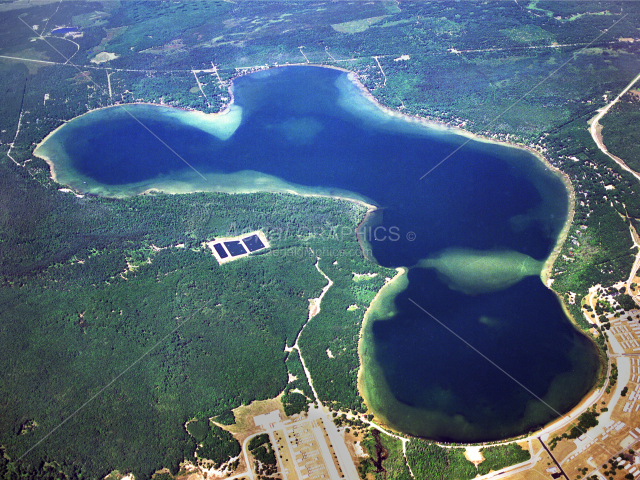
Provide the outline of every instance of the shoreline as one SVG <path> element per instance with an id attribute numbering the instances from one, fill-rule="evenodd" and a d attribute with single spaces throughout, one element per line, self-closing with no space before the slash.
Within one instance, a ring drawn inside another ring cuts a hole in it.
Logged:
<path id="1" fill-rule="evenodd" d="M 552 289 L 552 268 L 560 253 L 573 223 L 575 212 L 575 191 L 568 176 L 550 163 L 542 153 L 531 147 L 507 141 L 501 141 L 470 132 L 459 127 L 395 110 L 381 104 L 359 80 L 356 73 L 341 67 L 319 64 L 302 63 L 296 64 L 279 65 L 259 70 L 243 72 L 231 78 L 229 88 L 230 100 L 219 113 L 206 113 L 194 109 L 150 102 L 135 102 L 110 105 L 92 109 L 62 123 L 37 144 L 33 151 L 33 155 L 44 160 L 49 165 L 52 180 L 58 184 L 55 164 L 45 155 L 36 153 L 39 148 L 53 135 L 68 122 L 97 110 L 119 107 L 124 108 L 129 105 L 145 105 L 170 108 L 214 117 L 227 114 L 234 102 L 233 81 L 237 78 L 259 71 L 292 66 L 308 66 L 333 69 L 346 73 L 349 80 L 356 86 L 363 96 L 375 104 L 384 114 L 402 119 L 410 123 L 418 123 L 432 129 L 445 130 L 476 141 L 525 150 L 532 154 L 560 178 L 565 186 L 569 200 L 567 215 L 564 225 L 557 237 L 555 247 L 545 261 L 540 277 L 546 287 L 553 291 L 560 300 L 569 319 L 576 326 L 576 321 L 569 313 L 562 296 Z M 376 294 L 364 314 L 359 336 L 357 349 L 360 363 L 357 376 L 357 388 L 370 412 L 375 414 L 369 407 L 364 396 L 362 385 L 364 374 L 362 351 L 364 329 L 368 326 L 372 312 L 386 292 L 389 285 L 394 285 L 408 273 L 408 267 L 396 267 L 397 272 Z M 319 197 L 351 202 L 365 207 L 367 211 L 355 230 L 357 240 L 361 248 L 364 258 L 377 264 L 376 260 L 367 255 L 366 242 L 359 233 L 360 227 L 368 220 L 378 207 L 363 200 L 346 196 L 316 193 L 305 193 L 292 189 L 274 190 L 257 190 L 265 193 L 290 194 L 306 197 Z M 592 389 L 574 409 L 579 408 L 593 391 Z M 161 191 L 152 187 L 136 195 L 141 195 L 153 191 Z M 180 192 L 162 191 L 166 194 L 187 194 L 191 192 Z M 234 194 L 247 192 L 221 192 L 220 193 Z M 562 416 L 550 423 L 558 422 Z"/>
<path id="2" fill-rule="evenodd" d="M 563 227 L 557 237 L 555 246 L 545 261 L 540 277 L 543 282 L 550 290 L 556 292 L 551 288 L 554 279 L 551 278 L 553 265 L 560 254 L 574 220 L 575 212 L 575 205 L 576 199 L 574 187 L 567 174 L 566 174 L 556 167 L 550 164 L 546 158 L 541 153 L 534 151 L 530 152 L 535 155 L 551 170 L 561 179 L 567 191 L 569 204 L 565 221 Z"/>
<path id="3" fill-rule="evenodd" d="M 213 113 L 206 113 L 196 109 L 152 102 L 134 102 L 110 105 L 91 109 L 69 120 L 64 120 L 62 124 L 44 137 L 36 146 L 33 151 L 33 155 L 44 160 L 50 167 L 52 180 L 57 181 L 54 163 L 44 155 L 36 155 L 36 151 L 54 134 L 67 123 L 95 111 L 117 107 L 124 108 L 129 105 L 145 105 L 161 107 L 195 113 L 214 117 L 228 114 L 235 100 L 233 92 L 233 80 L 252 73 L 273 69 L 298 66 L 303 67 L 307 66 L 335 70 L 346 73 L 349 80 L 361 93 L 366 98 L 384 113 L 390 116 L 403 119 L 409 123 L 419 123 L 429 128 L 448 131 L 470 139 L 485 143 L 505 146 L 521 150 L 525 150 L 537 157 L 543 164 L 561 178 L 567 189 L 571 200 L 568 217 L 573 218 L 573 201 L 574 191 L 568 176 L 555 167 L 538 151 L 528 146 L 508 141 L 502 141 L 483 136 L 443 122 L 397 111 L 381 104 L 361 82 L 355 72 L 339 66 L 310 63 L 298 63 L 294 64 L 277 65 L 251 71 L 243 72 L 229 79 L 230 84 L 228 90 L 230 98 L 221 111 Z M 362 200 L 348 197 L 318 194 L 317 196 L 342 199 L 352 201 L 361 204 L 369 209 L 377 207 Z M 289 188 L 286 192 L 304 196 L 312 196 L 317 194 L 305 194 Z M 563 242 L 566 237 L 564 230 L 568 229 L 566 223 L 560 235 L 564 234 Z M 143 193 L 154 189 L 152 187 Z"/>
<path id="4" fill-rule="evenodd" d="M 555 246 L 550 254 L 546 259 L 540 276 L 544 284 L 553 291 L 549 282 L 553 265 L 558 257 L 565 242 L 572 224 L 575 213 L 575 190 L 568 175 L 555 166 L 539 151 L 529 146 L 509 141 L 497 140 L 465 130 L 462 128 L 439 121 L 397 111 L 380 103 L 358 78 L 356 72 L 348 71 L 348 77 L 361 93 L 365 97 L 384 113 L 397 118 L 401 118 L 411 123 L 419 123 L 427 127 L 451 132 L 476 141 L 509 147 L 520 150 L 524 150 L 533 155 L 558 177 L 560 178 L 566 189 L 569 202 L 567 216 L 563 227 L 558 235 Z M 337 67 L 338 70 L 347 71 Z"/>
<path id="5" fill-rule="evenodd" d="M 572 225 L 575 214 L 575 191 L 568 175 L 555 166 L 539 151 L 529 146 L 509 141 L 500 141 L 480 135 L 446 123 L 396 111 L 381 104 L 373 95 L 359 80 L 355 72 L 348 72 L 348 78 L 358 89 L 362 95 L 370 101 L 385 114 L 413 123 L 419 123 L 427 127 L 451 132 L 473 140 L 512 148 L 526 151 L 534 156 L 547 168 L 562 181 L 567 193 L 568 201 L 567 215 L 562 228 L 557 236 L 554 248 L 544 262 L 540 277 L 545 286 L 557 296 L 565 314 L 574 327 L 584 334 L 566 306 L 564 297 L 552 288 L 553 281 L 551 277 L 553 266 L 561 252 Z M 374 414 L 376 422 L 383 425 L 391 431 L 398 434 L 408 435 L 389 426 L 370 408 L 364 395 L 363 380 L 364 375 L 363 360 L 361 349 L 363 334 L 368 323 L 371 310 L 379 295 L 385 290 L 386 284 L 376 295 L 365 313 L 359 337 L 358 352 L 360 364 L 357 379 L 358 391 L 369 411 Z M 528 438 L 549 429 L 554 424 L 584 408 L 585 404 L 597 389 L 595 384 L 584 397 L 568 412 L 544 425 L 531 435 L 523 438 Z M 521 441 L 523 437 L 512 437 L 514 438 L 481 443 L 488 446 L 503 443 L 512 443 Z M 359 226 L 366 222 L 369 217 L 368 211 Z M 409 271 L 404 267 L 398 267 L 398 271 L 404 268 L 404 275 Z M 391 283 L 403 274 L 393 276 Z M 439 445 L 447 447 L 447 443 L 434 442 Z"/>
<path id="6" fill-rule="evenodd" d="M 376 211 L 378 207 L 363 200 L 342 195 L 336 195 L 316 193 L 304 193 L 291 189 L 286 190 L 269 192 L 264 193 L 287 193 L 304 197 L 310 197 L 327 198 L 351 202 L 351 203 L 355 203 L 364 207 L 367 208 L 367 212 L 365 214 L 365 218 L 371 212 Z M 357 237 L 357 230 L 356 235 Z"/>
<path id="7" fill-rule="evenodd" d="M 377 98 L 369 91 L 365 85 L 361 83 L 356 73 L 352 71 L 342 69 L 336 66 L 336 69 L 348 72 L 347 77 L 362 94 L 366 98 L 384 113 L 390 116 L 403 119 L 410 123 L 418 123 L 430 128 L 442 131 L 447 131 L 479 142 L 505 146 L 522 150 L 526 150 L 537 155 L 542 155 L 538 151 L 528 146 L 509 141 L 498 140 L 479 134 L 474 133 L 457 126 L 449 124 L 445 122 L 408 113 L 404 113 L 386 106 L 379 102 Z M 549 161 L 544 160 L 545 165 L 550 166 Z"/>
<path id="8" fill-rule="evenodd" d="M 398 282 L 406 277 L 409 271 L 409 267 L 396 267 L 396 273 L 375 295 L 364 314 L 358 338 L 357 353 L 358 351 L 359 366 L 357 376 L 357 385 L 358 393 L 362 398 L 368 412 L 374 414 L 374 421 L 395 433 L 406 435 L 405 433 L 397 431 L 391 428 L 383 422 L 384 418 L 378 416 L 370 407 L 364 394 L 365 390 L 364 385 L 364 356 L 363 354 L 365 329 L 369 326 L 371 314 L 374 312 L 379 303 L 386 293 L 387 290 L 395 286 Z"/>
<path id="9" fill-rule="evenodd" d="M 379 264 L 372 255 L 372 250 L 369 244 L 366 239 L 361 238 L 360 230 L 362 226 L 364 226 L 371 216 L 371 214 L 377 211 L 377 207 L 370 205 L 361 221 L 357 225 L 355 230 L 356 236 L 357 241 L 360 246 L 363 257 L 367 260 L 374 263 Z M 367 251 L 371 253 L 371 256 L 367 254 Z M 375 298 L 371 301 L 375 300 Z"/>
<path id="10" fill-rule="evenodd" d="M 236 195 L 262 193 L 277 194 L 287 194 L 305 197 L 327 198 L 354 203 L 367 208 L 367 212 L 377 210 L 378 207 L 363 200 L 342 195 L 336 195 L 316 193 L 305 193 L 296 191 L 292 189 L 284 189 L 280 190 L 262 190 L 235 192 L 221 191 L 204 191 L 204 193 L 218 193 L 230 195 Z M 144 195 L 158 193 L 169 195 L 187 195 L 193 193 L 197 193 L 202 191 L 186 192 L 175 192 L 162 190 L 157 187 L 151 187 L 137 194 L 131 196 Z"/>
<path id="11" fill-rule="evenodd" d="M 319 63 L 309 63 L 305 62 L 303 63 L 297 63 L 277 64 L 270 66 L 266 66 L 263 68 L 249 67 L 245 67 L 246 69 L 255 68 L 255 70 L 244 72 L 230 78 L 231 83 L 234 79 L 253 73 L 273 69 L 280 68 L 301 66 L 306 67 L 317 67 L 331 69 L 341 71 L 347 73 L 354 73 L 346 68 L 333 65 L 327 65 Z M 243 69 L 243 67 L 236 67 L 235 66 L 236 70 Z"/>
<path id="12" fill-rule="evenodd" d="M 68 123 L 74 120 L 85 116 L 96 111 L 114 108 L 121 108 L 125 109 L 126 106 L 135 105 L 145 105 L 175 109 L 185 112 L 191 112 L 203 115 L 210 115 L 214 117 L 229 114 L 230 108 L 234 101 L 234 97 L 231 85 L 228 90 L 230 95 L 230 100 L 221 111 L 213 113 L 206 113 L 199 110 L 159 103 L 151 102 L 142 102 L 120 103 L 90 109 L 83 113 L 68 120 L 62 120 L 62 124 L 57 127 L 46 135 L 33 149 L 32 155 L 43 160 L 49 165 L 51 179 L 58 184 L 57 175 L 54 162 L 48 157 L 41 153 L 36 153 L 46 142 L 52 136 Z"/>

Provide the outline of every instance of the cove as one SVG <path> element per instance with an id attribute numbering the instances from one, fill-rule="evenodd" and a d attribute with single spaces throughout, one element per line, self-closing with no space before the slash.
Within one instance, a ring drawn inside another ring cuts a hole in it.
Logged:
<path id="1" fill-rule="evenodd" d="M 379 208 L 367 221 L 368 231 L 395 233 L 368 237 L 373 256 L 382 266 L 407 267 L 407 272 L 388 285 L 370 309 L 360 346 L 362 369 L 359 386 L 369 407 L 384 424 L 403 432 L 440 441 L 471 442 L 495 440 L 518 435 L 539 428 L 574 407 L 594 384 L 598 361 L 593 344 L 571 325 L 555 295 L 540 280 L 540 269 L 554 248 L 570 209 L 567 191 L 560 178 L 532 154 L 524 150 L 468 138 L 453 130 L 423 124 L 383 110 L 367 98 L 344 71 L 314 67 L 286 67 L 249 74 L 234 80 L 234 102 L 226 115 L 212 116 L 152 105 L 132 105 L 96 110 L 70 121 L 51 134 L 35 152 L 52 163 L 57 181 L 83 192 L 112 196 L 133 195 L 152 188 L 172 192 L 211 191 L 292 191 L 350 197 L 376 204 Z M 421 180 L 425 174 L 466 141 L 464 147 Z"/>

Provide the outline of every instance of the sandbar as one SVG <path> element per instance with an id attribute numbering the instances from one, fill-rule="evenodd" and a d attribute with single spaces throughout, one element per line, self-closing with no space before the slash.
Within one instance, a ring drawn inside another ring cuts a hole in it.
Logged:
<path id="1" fill-rule="evenodd" d="M 365 355 L 364 351 L 367 347 L 364 340 L 365 334 L 365 329 L 370 327 L 372 313 L 381 313 L 386 299 L 392 299 L 400 292 L 407 288 L 408 282 L 408 268 L 404 267 L 395 268 L 397 272 L 392 278 L 388 278 L 385 284 L 376 294 L 364 314 L 358 341 L 358 348 L 359 366 L 357 378 L 358 390 L 369 412 L 375 413 L 371 407 L 367 402 L 365 391 Z M 388 311 L 384 316 L 389 317 L 394 315 L 394 311 Z M 378 423 L 386 423 L 378 421 L 383 419 L 376 417 Z"/>

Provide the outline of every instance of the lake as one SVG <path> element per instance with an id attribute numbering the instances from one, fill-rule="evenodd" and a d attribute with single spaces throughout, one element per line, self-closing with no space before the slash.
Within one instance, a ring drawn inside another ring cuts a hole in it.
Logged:
<path id="1" fill-rule="evenodd" d="M 55 165 L 55 179 L 81 191 L 117 197 L 136 194 L 152 188 L 173 192 L 206 191 L 288 191 L 346 196 L 376 204 L 380 209 L 367 221 L 367 235 L 375 260 L 388 267 L 409 266 L 408 274 L 379 298 L 364 331 L 360 348 L 364 371 L 360 384 L 368 406 L 387 424 L 403 432 L 442 441 L 471 442 L 499 439 L 525 433 L 547 423 L 574 407 L 594 384 L 598 361 L 594 346 L 569 321 L 555 295 L 540 280 L 541 267 L 553 249 L 568 215 L 569 199 L 561 179 L 532 154 L 524 150 L 469 138 L 445 127 L 431 126 L 382 110 L 363 94 L 344 72 L 320 67 L 287 67 L 252 73 L 233 81 L 234 102 L 227 114 L 214 116 L 151 105 L 133 105 L 96 110 L 72 120 L 48 137 L 35 152 Z M 462 148 L 427 176 L 423 176 L 466 141 Z"/>

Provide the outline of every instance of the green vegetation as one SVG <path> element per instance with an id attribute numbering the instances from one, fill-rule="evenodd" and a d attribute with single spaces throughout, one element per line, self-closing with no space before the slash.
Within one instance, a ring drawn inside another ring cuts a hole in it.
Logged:
<path id="1" fill-rule="evenodd" d="M 524 25 L 513 28 L 500 31 L 512 40 L 528 44 L 535 42 L 545 41 L 549 44 L 554 39 L 553 35 L 539 26 L 527 25 Z"/>
<path id="2" fill-rule="evenodd" d="M 577 427 L 572 427 L 568 438 L 572 439 L 577 438 L 586 432 L 590 428 L 595 427 L 598 423 L 597 417 L 599 416 L 599 413 L 595 411 L 595 407 L 592 411 L 588 411 L 580 415 L 578 419 L 578 423 Z"/>
<path id="3" fill-rule="evenodd" d="M 606 394 L 610 393 L 612 388 L 616 385 L 618 377 L 618 369 L 616 364 L 612 362 L 611 366 L 611 370 L 609 378 L 609 382 L 606 388 Z"/>
<path id="4" fill-rule="evenodd" d="M 554 289 L 562 293 L 571 291 L 584 296 L 590 286 L 598 283 L 606 287 L 627 278 L 634 259 L 633 245 L 628 226 L 637 224 L 640 217 L 640 207 L 637 180 L 626 172 L 620 171 L 616 164 L 597 149 L 581 121 L 586 121 L 590 113 L 567 124 L 553 132 L 545 139 L 555 164 L 567 174 L 573 183 L 577 199 L 573 223 L 568 237 L 553 268 Z M 614 189 L 606 189 L 606 185 L 615 185 Z"/>
<path id="5" fill-rule="evenodd" d="M 551 451 L 556 447 L 557 443 L 563 439 L 575 439 L 583 435 L 591 428 L 597 426 L 598 422 L 597 416 L 601 413 L 596 411 L 596 407 L 595 405 L 589 410 L 578 416 L 578 425 L 572 424 L 570 430 L 561 435 L 553 437 L 548 445 Z"/>
<path id="6" fill-rule="evenodd" d="M 402 441 L 384 434 L 378 431 L 369 429 L 361 442 L 361 446 L 369 456 L 361 460 L 357 470 L 362 478 L 366 478 L 369 474 L 376 480 L 409 480 L 412 478 L 403 455 L 402 445 Z"/>
<path id="7" fill-rule="evenodd" d="M 290 392 L 284 394 L 281 399 L 285 413 L 285 415 L 289 416 L 303 412 L 308 412 L 309 408 L 309 399 L 304 395 L 300 393 L 296 392 Z"/>
<path id="8" fill-rule="evenodd" d="M 531 458 L 530 453 L 514 443 L 483 448 L 481 452 L 485 459 L 476 467 L 464 457 L 465 448 L 446 448 L 440 447 L 430 442 L 419 440 L 412 440 L 407 447 L 407 456 L 413 472 L 416 478 L 433 479 L 471 479 L 478 475 L 485 475 L 491 471 L 496 471 L 506 467 L 527 461 Z"/>
<path id="9" fill-rule="evenodd" d="M 249 442 L 247 448 L 254 458 L 254 470 L 257 474 L 259 480 L 266 479 L 268 478 L 277 472 L 277 461 L 274 450 L 269 438 L 269 435 L 265 433 L 252 438 Z"/>
<path id="10" fill-rule="evenodd" d="M 640 128 L 636 127 L 640 124 L 640 92 L 637 90 L 631 90 L 624 95 L 610 110 L 601 120 L 602 130 L 602 139 L 609 152 L 620 158 L 634 171 L 640 171 Z"/>
<path id="11" fill-rule="evenodd" d="M 310 321 L 299 341 L 303 357 L 314 360 L 306 363 L 321 401 L 337 409 L 364 412 L 366 408 L 357 390 L 357 376 L 359 364 L 357 349 L 360 330 L 364 314 L 369 304 L 357 301 L 363 290 L 371 292 L 370 298 L 383 286 L 387 275 L 392 276 L 396 271 L 370 265 L 359 256 L 360 246 L 353 240 L 343 240 L 343 248 L 348 246 L 350 253 L 335 260 L 325 257 L 320 259 L 320 268 L 334 283 L 323 299 L 320 313 Z M 353 272 L 360 273 L 374 272 L 378 275 L 359 282 L 353 282 Z M 356 310 L 347 310 L 348 306 L 356 303 L 362 307 Z M 327 348 L 332 352 L 333 358 L 328 357 Z"/>
<path id="12" fill-rule="evenodd" d="M 633 35 L 639 8 L 628 3 L 622 19 L 620 7 L 611 5 L 605 13 L 600 5 L 533 2 L 526 9 L 516 4 L 491 5 L 466 3 L 441 5 L 423 2 L 400 7 L 373 2 L 356 7 L 343 2 L 321 10 L 302 3 L 284 6 L 250 3 L 232 6 L 224 2 L 191 2 L 187 5 L 146 2 L 130 2 L 92 18 L 93 4 L 80 4 L 55 11 L 56 22 L 81 24 L 84 34 L 74 60 L 87 66 L 81 79 L 73 66 L 5 63 L 3 82 L 14 93 L 25 90 L 20 104 L 13 93 L 3 107 L 8 115 L 0 115 L 6 143 L 15 131 L 21 104 L 24 114 L 23 127 L 11 154 L 20 162 L 28 160 L 31 146 L 56 126 L 91 107 L 138 99 L 214 111 L 228 100 L 228 81 L 246 66 L 305 61 L 298 47 L 303 44 L 310 62 L 332 64 L 334 59 L 354 59 L 340 64 L 356 71 L 380 102 L 408 113 L 461 125 L 468 129 L 547 149 L 547 157 L 570 177 L 578 193 L 574 226 L 553 271 L 554 288 L 561 293 L 571 291 L 583 294 L 593 283 L 612 284 L 627 272 L 633 260 L 628 224 L 636 224 L 640 214 L 636 183 L 595 148 L 586 129 L 586 122 L 603 103 L 604 94 L 619 91 L 640 69 L 637 46 L 617 39 Z M 7 23 L 4 53 L 27 52 L 26 56 L 64 61 L 44 41 L 30 42 L 32 31 L 10 28 L 13 12 L 0 14 L 0 20 Z M 55 13 L 47 7 L 22 11 L 25 22 L 37 25 L 42 15 Z M 121 57 L 99 66 L 87 62 L 100 51 L 116 52 Z M 367 22 L 367 30 L 345 33 L 333 30 L 330 25 Z M 196 73 L 207 99 L 200 92 L 190 93 L 197 85 L 191 69 L 210 70 L 213 48 L 217 71 Z M 38 160 L 26 164 L 31 174 L 44 180 L 48 167 Z M 66 40 L 50 38 L 62 53 L 72 53 L 76 47 Z M 106 91 L 106 68 L 134 69 L 110 74 L 113 96 Z M 604 31 L 620 19 L 613 30 L 594 40 L 594 32 Z M 606 122 L 615 118 L 614 112 L 602 118 L 607 138 Z M 386 76 L 372 57 L 375 53 Z M 394 61 L 405 53 L 409 60 Z M 615 183 L 615 191 L 603 188 Z M 560 45 L 549 49 L 550 41 Z M 526 37 L 528 49 L 521 48 Z M 591 41 L 590 50 L 581 51 Z M 316 25 L 314 29 L 296 26 Z M 51 98 L 43 103 L 45 93 Z"/>
<path id="13" fill-rule="evenodd" d="M 32 157 L 32 147 L 62 123 L 92 108 L 135 101 L 160 102 L 213 113 L 228 103 L 230 79 L 254 66 L 305 62 L 300 45 L 310 62 L 352 68 L 377 99 L 387 106 L 540 149 L 573 182 L 577 206 L 568 237 L 552 270 L 553 288 L 561 294 L 577 293 L 577 305 L 568 306 L 580 329 L 590 329 L 578 306 L 590 286 L 599 283 L 606 287 L 627 276 L 634 258 L 629 226 L 640 229 L 640 189 L 636 180 L 598 150 L 587 132 L 587 120 L 640 71 L 637 43 L 620 42 L 619 37 L 636 37 L 640 6 L 633 3 L 602 5 L 588 2 L 474 3 L 335 2 L 319 8 L 311 3 L 215 2 L 122 2 L 115 4 L 64 2 L 0 12 L 1 55 L 49 61 L 57 65 L 0 59 L 0 153 L 12 152 L 0 160 L 0 297 L 2 307 L 0 407 L 0 476 L 98 478 L 116 469 L 145 479 L 162 466 L 176 473 L 181 460 L 192 457 L 198 445 L 183 427 L 187 419 L 213 417 L 222 424 L 234 421 L 230 409 L 258 398 L 272 398 L 284 390 L 292 406 L 312 397 L 296 353 L 284 354 L 284 345 L 292 345 L 308 313 L 308 298 L 316 297 L 326 282 L 313 265 L 319 255 L 321 269 L 334 281 L 317 316 L 308 325 L 299 343 L 321 400 L 339 409 L 365 410 L 356 388 L 358 334 L 365 309 L 391 272 L 364 261 L 354 239 L 286 237 L 269 252 L 220 267 L 201 243 L 229 231 L 260 228 L 266 233 L 344 226 L 355 227 L 364 211 L 353 204 L 280 195 L 150 195 L 118 201 L 60 193 L 44 161 Z M 476 472 L 457 449 L 445 449 L 414 439 L 407 452 L 417 478 L 471 478 Z M 637 98 L 630 92 L 602 121 L 605 145 L 632 166 L 637 159 Z M 146 357 L 20 462 L 15 460 L 146 352 Z M 396 471 L 397 441 L 383 438 L 388 475 L 405 478 L 399 461 Z M 53 26 L 64 24 L 81 26 L 83 37 L 72 40 L 49 35 Z M 99 65 L 88 61 L 103 51 L 120 57 Z M 604 333 L 595 338 L 606 366 Z M 353 272 L 379 274 L 354 281 Z M 46 43 L 26 25 L 38 25 Z M 620 303 L 625 310 L 632 305 L 621 295 Z M 287 385 L 287 371 L 298 379 Z"/>
<path id="14" fill-rule="evenodd" d="M 367 424 L 358 418 L 352 418 L 348 417 L 345 413 L 338 414 L 337 412 L 333 412 L 333 423 L 338 427 L 342 427 L 347 426 L 347 428 L 352 428 L 357 437 L 359 432 L 363 431 L 367 425 Z"/>
<path id="15" fill-rule="evenodd" d="M 409 442 L 406 450 L 408 462 L 415 477 L 426 480 L 437 479 L 452 479 L 461 480 L 474 478 L 477 474 L 477 469 L 472 463 L 468 461 L 464 455 L 464 448 L 445 448 L 428 441 L 414 439 Z"/>
<path id="16" fill-rule="evenodd" d="M 638 305 L 635 302 L 631 296 L 625 293 L 623 293 L 616 297 L 617 301 L 624 310 L 627 311 L 638 309 Z"/>
<path id="17" fill-rule="evenodd" d="M 290 375 L 296 377 L 296 379 L 288 383 L 285 389 L 285 394 L 292 390 L 297 389 L 301 390 L 306 397 L 311 401 L 313 401 L 313 393 L 309 384 L 300 360 L 299 355 L 297 350 L 293 349 L 288 355 L 286 359 L 286 366 Z"/>
<path id="18" fill-rule="evenodd" d="M 206 419 L 193 420 L 188 423 L 186 427 L 188 433 L 199 443 L 200 443 L 207 437 L 210 430 L 210 424 L 209 420 L 205 418 Z"/>
<path id="19" fill-rule="evenodd" d="M 491 471 L 497 471 L 508 466 L 524 462 L 531 458 L 530 452 L 524 449 L 517 444 L 512 443 L 510 444 L 483 448 L 481 452 L 485 460 L 478 465 L 478 473 L 483 476 Z"/>
<path id="20" fill-rule="evenodd" d="M 260 446 L 270 442 L 269 437 L 269 435 L 265 433 L 266 434 L 261 434 L 256 436 L 250 440 L 247 446 L 248 451 L 252 451 Z"/>
<path id="21" fill-rule="evenodd" d="M 0 143 L 5 145 L 13 141 L 17 127 L 22 105 L 22 99 L 26 86 L 28 74 L 28 70 L 25 65 L 7 64 L 0 64 L 0 84 L 2 87 L 2 95 L 7 98 L 0 104 L 0 118 L 2 118 L 2 130 L 0 133 Z"/>
<path id="22" fill-rule="evenodd" d="M 617 473 L 624 473 L 624 466 L 621 462 L 627 462 L 627 464 L 634 464 L 633 454 L 632 450 L 627 453 L 623 453 L 612 457 L 605 463 L 601 467 L 604 475 L 610 479 L 615 478 Z M 631 479 L 635 478 L 632 474 L 626 474 L 624 477 L 626 480 L 630 475 Z"/>
<path id="23" fill-rule="evenodd" d="M 228 410 L 213 418 L 214 421 L 220 424 L 225 425 L 231 425 L 235 424 L 235 417 L 232 410 Z"/>
<path id="24" fill-rule="evenodd" d="M 236 457 L 241 453 L 241 448 L 239 443 L 230 433 L 215 425 L 211 424 L 207 418 L 191 421 L 187 426 L 187 430 L 190 435 L 194 437 L 199 446 L 196 451 L 198 458 L 203 459 L 211 460 L 215 468 L 220 468 L 221 465 L 229 461 L 231 458 Z"/>
<path id="25" fill-rule="evenodd" d="M 275 256 L 282 247 L 308 251 L 308 236 L 296 237 L 295 232 L 309 232 L 311 217 L 316 227 L 344 226 L 354 228 L 364 209 L 351 203 L 286 195 L 231 195 L 215 194 L 142 196 L 118 201 L 93 197 L 78 198 L 19 175 L 25 171 L 9 162 L 0 163 L 3 207 L 15 213 L 2 224 L 0 300 L 3 304 L 2 369 L 7 378 L 2 383 L 1 434 L 9 459 L 14 460 L 147 351 L 148 355 L 84 409 L 64 428 L 73 428 L 73 444 L 68 435 L 52 436 L 30 455 L 58 458 L 64 472 L 80 468 L 90 477 L 104 476 L 116 467 L 144 479 L 165 465 L 175 473 L 182 459 L 192 458 L 197 446 L 182 426 L 190 418 L 229 416 L 229 410 L 257 399 L 274 398 L 287 386 L 287 368 L 297 371 L 292 358 L 285 363 L 284 344 L 292 344 L 308 315 L 308 299 L 318 296 L 326 280 L 315 270 L 315 255 Z M 202 242 L 215 235 L 225 234 L 232 225 L 240 231 L 261 228 L 267 235 L 279 228 L 292 234 L 278 237 L 270 252 L 220 266 Z M 317 250 L 328 243 L 332 252 L 346 247 L 338 241 L 314 237 L 312 244 Z M 32 475 L 31 456 L 10 468 Z M 341 310 L 354 301 L 348 289 Z M 347 377 L 349 372 L 339 372 L 340 365 L 327 373 Z M 300 389 L 307 392 L 306 379 L 301 374 Z M 217 445 L 204 445 L 205 452 L 216 451 Z"/>

